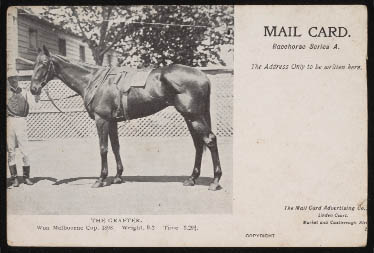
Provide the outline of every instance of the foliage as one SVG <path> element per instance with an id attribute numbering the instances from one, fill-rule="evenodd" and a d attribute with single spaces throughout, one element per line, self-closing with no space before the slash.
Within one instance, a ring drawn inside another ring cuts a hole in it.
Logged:
<path id="1" fill-rule="evenodd" d="M 221 58 L 221 45 L 233 45 L 233 6 L 174 6 L 91 6 L 79 7 L 69 6 L 45 7 L 41 15 L 55 24 L 84 37 L 90 48 L 97 64 L 102 65 L 104 53 L 114 48 L 119 53 L 122 64 L 144 67 L 155 65 L 160 66 L 172 63 L 179 63 L 194 66 L 205 66 L 210 63 L 225 65 Z M 149 23 L 162 23 L 160 24 L 147 24 Z"/>

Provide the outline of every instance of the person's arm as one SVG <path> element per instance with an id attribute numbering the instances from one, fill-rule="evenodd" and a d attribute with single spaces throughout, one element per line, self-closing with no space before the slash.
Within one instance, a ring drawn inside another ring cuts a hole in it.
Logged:
<path id="1" fill-rule="evenodd" d="M 24 91 L 25 96 L 27 103 L 28 101 L 29 106 L 29 110 L 33 110 L 38 109 L 39 105 L 39 103 L 37 103 L 36 98 L 34 95 L 32 95 L 29 88 L 25 88 Z"/>

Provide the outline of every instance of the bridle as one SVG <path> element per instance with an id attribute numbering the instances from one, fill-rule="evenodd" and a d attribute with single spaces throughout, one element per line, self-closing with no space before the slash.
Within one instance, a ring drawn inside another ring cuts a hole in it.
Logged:
<path id="1" fill-rule="evenodd" d="M 47 64 L 48 64 L 48 69 L 45 74 L 40 84 L 42 88 L 45 86 L 47 87 L 43 90 L 45 90 L 46 94 L 49 99 L 47 100 L 39 100 L 42 101 L 50 101 L 55 108 L 60 112 L 63 113 L 63 111 L 56 105 L 55 100 L 60 100 L 69 98 L 77 96 L 79 96 L 79 94 L 70 95 L 70 96 L 64 98 L 54 99 L 51 96 L 49 92 L 49 88 L 48 88 L 47 84 L 53 77 L 54 76 L 58 76 L 56 71 L 55 68 L 53 61 L 49 59 L 47 63 L 45 63 L 43 61 L 42 65 L 44 66 Z"/>
<path id="2" fill-rule="evenodd" d="M 48 69 L 43 78 L 44 79 L 41 83 L 41 87 L 43 88 L 48 82 L 49 81 L 51 80 L 53 76 L 57 75 L 53 61 L 49 59 L 47 63 L 48 65 Z M 43 62 L 42 65 L 44 66 L 47 64 Z"/>

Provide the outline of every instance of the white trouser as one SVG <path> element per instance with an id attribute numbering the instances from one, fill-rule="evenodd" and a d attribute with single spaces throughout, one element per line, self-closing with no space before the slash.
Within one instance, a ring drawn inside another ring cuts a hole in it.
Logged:
<path id="1" fill-rule="evenodd" d="M 28 146 L 27 129 L 26 117 L 15 117 L 7 116 L 7 140 L 8 158 L 8 162 L 9 166 L 16 165 L 16 147 L 21 151 L 24 166 L 30 166 L 29 159 L 28 154 L 29 154 L 28 150 Z"/>

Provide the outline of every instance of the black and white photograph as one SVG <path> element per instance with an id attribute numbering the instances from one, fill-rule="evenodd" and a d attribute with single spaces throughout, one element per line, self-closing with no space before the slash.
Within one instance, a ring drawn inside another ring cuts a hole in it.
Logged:
<path id="1" fill-rule="evenodd" d="M 12 214 L 222 214 L 232 212 L 233 62 L 234 28 L 233 6 L 46 6 L 42 7 L 15 7 L 10 13 L 12 22 L 8 23 L 11 53 L 8 59 L 8 94 L 7 115 L 9 132 L 7 137 L 9 176 L 7 181 L 8 191 L 8 212 Z"/>
<path id="2" fill-rule="evenodd" d="M 88 247 L 364 247 L 368 244 L 368 130 L 367 55 L 368 43 L 367 8 L 363 5 L 146 5 L 22 6 L 7 7 L 6 111 L 7 131 L 6 174 L 6 240 L 9 246 Z"/>

